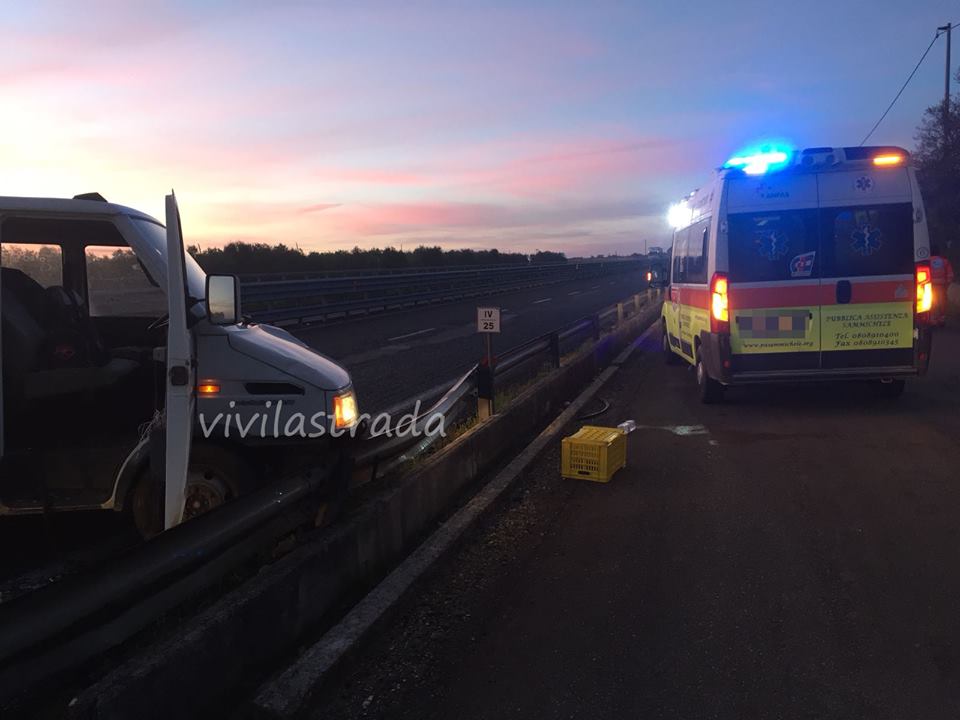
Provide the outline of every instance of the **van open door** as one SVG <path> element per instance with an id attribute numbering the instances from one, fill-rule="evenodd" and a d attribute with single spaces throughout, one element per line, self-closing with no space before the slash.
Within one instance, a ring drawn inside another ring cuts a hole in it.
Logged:
<path id="1" fill-rule="evenodd" d="M 172 192 L 166 199 L 167 269 L 167 297 L 169 318 L 167 340 L 165 454 L 164 529 L 169 529 L 181 521 L 183 513 L 195 407 L 194 380 L 195 367 L 192 337 L 187 322 L 184 246 L 182 236 L 179 212 L 175 196 Z"/>
<path id="2" fill-rule="evenodd" d="M 3 348 L 2 325 L 2 320 L 0 320 L 0 467 L 2 469 L 4 452 L 4 440 L 5 436 L 4 425 L 3 369 Z M 2 272 L 0 272 L 0 318 L 3 318 L 3 306 L 2 299 L 3 295 L 2 280 Z M 0 247 L 2 247 L 2 239 L 0 239 Z M 0 250 L 1 255 L 3 250 Z"/>

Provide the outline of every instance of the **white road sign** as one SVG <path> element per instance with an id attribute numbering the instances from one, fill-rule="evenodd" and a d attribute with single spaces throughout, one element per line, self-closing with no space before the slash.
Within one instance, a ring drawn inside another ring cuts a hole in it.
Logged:
<path id="1" fill-rule="evenodd" d="M 477 331 L 480 333 L 500 333 L 500 308 L 496 307 L 477 307 Z"/>

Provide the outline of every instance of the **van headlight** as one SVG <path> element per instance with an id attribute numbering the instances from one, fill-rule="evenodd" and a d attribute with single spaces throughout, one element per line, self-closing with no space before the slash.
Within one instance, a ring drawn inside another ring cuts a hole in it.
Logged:
<path id="1" fill-rule="evenodd" d="M 336 429 L 342 429 L 350 427 L 356 423 L 358 416 L 358 410 L 356 397 L 352 389 L 334 396 L 334 424 Z"/>

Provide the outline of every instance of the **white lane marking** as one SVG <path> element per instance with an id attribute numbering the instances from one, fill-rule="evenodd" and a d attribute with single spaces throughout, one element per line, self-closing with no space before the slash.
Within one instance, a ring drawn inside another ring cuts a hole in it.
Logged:
<path id="1" fill-rule="evenodd" d="M 544 299 L 537 300 L 532 303 L 533 305 L 551 301 L 553 299 L 551 298 L 542 298 Z"/>
<path id="2" fill-rule="evenodd" d="M 595 290 L 599 288 L 599 285 L 595 286 L 591 286 L 590 290 Z"/>
<path id="3" fill-rule="evenodd" d="M 580 292 L 579 290 L 575 290 L 575 291 L 570 292 L 569 291 L 568 296 L 572 296 L 580 294 Z"/>
<path id="4" fill-rule="evenodd" d="M 435 330 L 435 328 L 429 328 L 402 335 L 390 338 L 386 341 L 391 342 L 401 340 L 421 335 Z"/>

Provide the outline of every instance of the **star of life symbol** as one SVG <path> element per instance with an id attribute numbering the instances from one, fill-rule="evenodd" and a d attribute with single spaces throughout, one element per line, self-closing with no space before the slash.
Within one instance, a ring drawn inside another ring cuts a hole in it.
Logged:
<path id="1" fill-rule="evenodd" d="M 757 245 L 757 250 L 760 255 L 770 261 L 774 261 L 784 256 L 789 251 L 789 239 L 786 234 L 776 230 L 772 230 L 758 235 L 755 241 Z"/>
<path id="2" fill-rule="evenodd" d="M 856 229 L 851 236 L 851 248 L 863 256 L 869 256 L 878 251 L 882 245 L 882 234 L 878 228 L 871 228 L 868 224 Z"/>
<path id="3" fill-rule="evenodd" d="M 857 178 L 855 182 L 855 188 L 862 192 L 868 192 L 872 191 L 874 187 L 874 183 L 873 179 L 867 176 L 862 176 Z"/>

